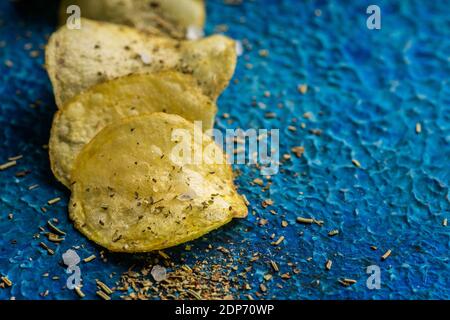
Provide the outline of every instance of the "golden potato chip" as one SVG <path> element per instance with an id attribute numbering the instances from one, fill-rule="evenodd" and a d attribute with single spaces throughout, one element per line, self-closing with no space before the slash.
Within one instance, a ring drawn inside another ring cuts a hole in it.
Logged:
<path id="1" fill-rule="evenodd" d="M 59 110 L 54 118 L 49 145 L 49 151 L 52 170 L 57 178 L 68 187 L 70 183 L 70 173 L 72 169 L 73 163 L 83 146 L 87 143 L 105 126 L 124 117 L 156 112 L 163 112 L 177 114 L 191 121 L 201 121 L 203 130 L 212 129 L 217 108 L 214 102 L 202 93 L 191 76 L 172 71 L 152 74 L 137 74 L 119 78 L 95 86 L 77 96 Z"/>
<path id="2" fill-rule="evenodd" d="M 236 64 L 236 53 L 234 41 L 224 36 L 217 35 L 194 41 L 178 41 L 170 38 L 150 36 L 133 28 L 108 23 L 82 19 L 81 30 L 71 30 L 64 26 L 51 36 L 46 49 L 46 67 L 54 90 L 56 102 L 59 107 L 75 96 L 91 86 L 115 78 L 133 73 L 147 73 L 170 70 L 175 70 L 187 74 L 192 74 L 204 93 L 215 100 L 226 87 L 234 72 Z"/>
<path id="3" fill-rule="evenodd" d="M 247 216 L 247 208 L 243 199 L 235 190 L 231 168 L 226 162 L 222 151 L 209 136 L 205 135 L 192 123 L 176 115 L 161 113 L 127 118 L 106 127 L 95 136 L 83 149 L 76 160 L 72 174 L 72 194 L 69 207 L 70 216 L 76 228 L 90 239 L 112 251 L 123 252 L 144 252 L 162 249 L 195 239 L 227 223 L 233 218 L 242 218 Z M 195 156 L 186 156 L 191 150 Z M 200 153 L 200 161 L 194 161 Z"/>
<path id="4" fill-rule="evenodd" d="M 97 20 L 126 25 L 149 32 L 155 35 L 169 36 L 175 38 L 182 39 L 186 38 L 187 33 L 190 28 L 202 30 L 205 23 L 205 5 L 203 0 L 106 0 L 65 0 L 61 2 L 60 15 L 60 21 L 63 25 L 67 20 L 70 14 L 67 13 L 67 8 L 72 5 L 77 5 L 81 10 L 82 17 Z"/>

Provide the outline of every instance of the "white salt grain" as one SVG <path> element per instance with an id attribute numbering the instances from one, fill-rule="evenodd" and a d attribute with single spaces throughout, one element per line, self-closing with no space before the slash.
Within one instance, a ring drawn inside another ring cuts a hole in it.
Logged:
<path id="1" fill-rule="evenodd" d="M 149 55 L 146 53 L 141 53 L 140 55 L 142 62 L 146 65 L 150 64 L 151 63 L 151 59 L 150 55 Z"/>
<path id="2" fill-rule="evenodd" d="M 196 26 L 190 26 L 187 28 L 186 35 L 186 39 L 189 40 L 197 40 L 203 37 L 204 35 L 204 30 Z"/>
<path id="3" fill-rule="evenodd" d="M 236 40 L 236 52 L 237 56 L 242 56 L 242 55 L 244 51 L 243 47 L 242 42 L 238 40 L 237 42 Z"/>
<path id="4" fill-rule="evenodd" d="M 159 282 L 164 280 L 168 277 L 167 276 L 166 268 L 163 267 L 159 265 L 156 265 L 152 268 L 151 273 L 151 274 L 155 281 Z"/>

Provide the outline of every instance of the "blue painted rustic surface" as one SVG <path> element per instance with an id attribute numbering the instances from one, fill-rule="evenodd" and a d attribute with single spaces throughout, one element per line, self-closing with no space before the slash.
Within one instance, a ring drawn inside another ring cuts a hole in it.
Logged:
<path id="1" fill-rule="evenodd" d="M 281 272 L 267 283 L 268 291 L 262 298 L 301 299 L 450 299 L 449 229 L 443 226 L 443 220 L 450 217 L 450 7 L 447 1 L 245 1 L 240 5 L 227 5 L 218 0 L 208 2 L 208 34 L 219 31 L 243 42 L 245 51 L 239 60 L 235 80 L 219 100 L 218 128 L 280 128 L 280 154 L 289 153 L 293 146 L 305 146 L 304 157 L 284 161 L 269 190 L 264 191 L 251 180 L 262 177 L 257 169 L 249 166 L 235 166 L 241 173 L 236 181 L 240 190 L 251 202 L 248 220 L 236 221 L 202 239 L 192 242 L 192 251 L 184 251 L 184 245 L 167 251 L 175 262 L 185 261 L 189 264 L 202 259 L 221 263 L 222 253 L 215 250 L 204 252 L 208 244 L 226 247 L 238 263 L 238 273 L 246 266 L 254 253 L 261 253 L 247 277 L 253 289 L 235 291 L 235 296 L 241 298 L 250 293 L 254 297 L 264 274 L 270 270 L 269 261 L 276 260 Z M 102 251 L 74 230 L 68 219 L 66 207 L 69 193 L 57 183 L 50 172 L 46 144 L 55 107 L 50 84 L 43 67 L 43 47 L 49 34 L 55 29 L 55 5 L 40 1 L 15 2 L 0 0 L 0 163 L 6 162 L 8 157 L 24 154 L 16 167 L 0 172 L 0 273 L 13 281 L 13 287 L 0 290 L 0 299 L 76 299 L 74 292 L 64 288 L 67 276 L 61 261 L 61 254 L 73 246 L 80 246 L 77 251 L 82 258 Z M 107 255 L 107 263 L 100 259 L 80 265 L 87 298 L 95 298 L 95 278 L 100 279 L 112 286 L 122 272 L 146 259 L 146 255 Z M 39 245 L 40 241 L 48 242 L 39 228 L 52 218 L 57 218 L 59 227 L 67 232 L 66 240 L 59 246 L 49 243 L 56 253 L 51 257 Z M 382 9 L 382 30 L 366 29 L 366 7 L 374 2 Z M 381 267 L 381 290 L 368 290 L 366 268 L 369 264 Z M 325 222 L 324 227 L 297 224 L 297 216 L 312 216 Z M 357 285 L 345 288 L 336 281 L 343 277 L 358 279 Z M 278 246 L 272 246 L 271 234 L 286 239 Z M 59 196 L 63 200 L 51 207 L 46 204 L 47 200 Z M 265 209 L 260 203 L 269 197 L 275 203 Z M 379 258 L 389 248 L 393 252 L 385 262 Z M 332 270 L 326 272 L 324 264 L 327 259 L 333 260 Z M 305 83 L 309 89 L 302 95 L 296 87 Z M 32 170 L 26 177 L 16 177 L 15 172 Z M 295 276 L 289 263 L 296 265 L 302 271 Z M 280 275 L 288 271 L 292 276 L 290 280 L 281 280 Z M 264 227 L 257 226 L 261 217 L 270 221 Z M 341 232 L 333 238 L 327 235 L 333 228 Z M 422 123 L 422 133 L 416 134 L 415 123 Z M 277 118 L 267 119 L 266 112 L 274 112 Z M 351 163 L 355 158 L 362 164 L 360 169 Z M 27 187 L 39 183 L 39 188 L 30 191 Z M 311 112 L 312 118 L 303 118 L 304 112 Z M 281 227 L 282 219 L 290 224 L 285 228 Z M 295 132 L 288 129 L 289 124 L 298 128 Z M 224 112 L 230 114 L 230 119 L 223 119 Z M 48 289 L 48 296 L 39 295 Z"/>

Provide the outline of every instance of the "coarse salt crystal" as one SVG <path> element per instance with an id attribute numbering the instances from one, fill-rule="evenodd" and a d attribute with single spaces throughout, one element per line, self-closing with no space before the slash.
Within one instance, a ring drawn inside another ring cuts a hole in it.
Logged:
<path id="1" fill-rule="evenodd" d="M 186 38 L 189 40 L 197 40 L 203 37 L 204 35 L 204 30 L 196 26 L 189 26 L 187 29 L 186 34 Z"/>
<path id="2" fill-rule="evenodd" d="M 242 42 L 238 40 L 237 42 L 236 40 L 236 52 L 237 56 L 242 56 L 242 55 L 244 51 L 243 47 Z"/>
<path id="3" fill-rule="evenodd" d="M 146 53 L 141 53 L 140 56 L 143 63 L 147 65 L 151 63 L 151 59 L 150 55 L 149 55 Z"/>
<path id="4" fill-rule="evenodd" d="M 151 274 L 155 281 L 159 282 L 164 280 L 168 277 L 167 276 L 166 268 L 163 267 L 159 265 L 156 265 L 152 268 L 151 273 Z"/>

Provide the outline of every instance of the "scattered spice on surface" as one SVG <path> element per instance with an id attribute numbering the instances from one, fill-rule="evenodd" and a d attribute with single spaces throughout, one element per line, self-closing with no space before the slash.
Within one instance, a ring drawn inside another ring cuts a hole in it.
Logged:
<path id="1" fill-rule="evenodd" d="M 31 170 L 22 170 L 24 171 L 20 171 L 15 174 L 16 177 L 21 178 L 26 176 L 31 173 Z"/>
<path id="2" fill-rule="evenodd" d="M 191 289 L 188 289 L 187 292 L 188 293 L 197 300 L 202 300 L 202 298 L 200 294 L 195 291 Z"/>
<path id="3" fill-rule="evenodd" d="M 265 118 L 268 119 L 273 119 L 277 117 L 276 113 L 272 112 L 269 112 L 265 113 Z"/>
<path id="4" fill-rule="evenodd" d="M 281 275 L 281 277 L 283 280 L 287 280 L 291 278 L 291 275 L 289 273 L 285 273 Z"/>
<path id="5" fill-rule="evenodd" d="M 9 156 L 8 161 L 15 161 L 19 160 L 23 158 L 23 155 L 18 155 L 16 156 L 10 157 Z"/>
<path id="6" fill-rule="evenodd" d="M 34 50 L 29 53 L 30 57 L 35 58 L 37 58 L 39 56 L 40 52 L 38 50 Z"/>
<path id="7" fill-rule="evenodd" d="M 357 281 L 353 279 L 347 278 L 343 278 L 345 279 L 339 279 L 338 282 L 342 285 L 347 287 L 353 285 L 357 283 Z"/>
<path id="8" fill-rule="evenodd" d="M 352 161 L 353 165 L 359 168 L 361 168 L 361 165 L 359 161 L 355 159 L 352 159 Z"/>
<path id="9" fill-rule="evenodd" d="M 263 278 L 264 278 L 265 281 L 270 281 L 271 280 L 273 276 L 270 274 L 265 274 Z"/>
<path id="10" fill-rule="evenodd" d="M 10 161 L 0 165 L 0 171 L 2 171 L 10 168 L 17 165 L 17 163 L 14 159 L 14 161 Z"/>
<path id="11" fill-rule="evenodd" d="M 277 263 L 275 261 L 271 260 L 270 261 L 271 266 L 275 272 L 279 272 L 279 268 Z"/>
<path id="12" fill-rule="evenodd" d="M 322 134 L 322 130 L 320 129 L 310 129 L 309 132 L 314 135 L 319 136 Z"/>
<path id="13" fill-rule="evenodd" d="M 54 255 L 54 251 L 50 248 L 43 242 L 40 242 L 39 244 L 42 248 L 46 250 L 49 255 Z"/>
<path id="14" fill-rule="evenodd" d="M 105 300 L 111 300 L 111 297 L 104 293 L 103 291 L 99 290 L 96 293 L 98 296 Z"/>
<path id="15" fill-rule="evenodd" d="M 260 284 L 260 290 L 263 292 L 267 292 L 267 288 L 264 284 Z"/>
<path id="16" fill-rule="evenodd" d="M 59 197 L 55 198 L 54 198 L 47 201 L 48 206 L 49 205 L 51 205 L 55 204 L 61 200 L 61 198 Z"/>
<path id="17" fill-rule="evenodd" d="M 269 51 L 265 49 L 261 49 L 263 50 L 259 50 L 259 56 L 264 57 L 268 57 L 269 55 Z"/>
<path id="18" fill-rule="evenodd" d="M 269 199 L 267 199 L 262 202 L 262 207 L 265 208 L 274 204 L 273 200 Z"/>
<path id="19" fill-rule="evenodd" d="M 291 151 L 295 154 L 297 158 L 301 158 L 303 154 L 305 151 L 304 147 L 300 146 L 297 146 L 292 148 L 291 147 Z"/>
<path id="20" fill-rule="evenodd" d="M 306 224 L 312 224 L 314 221 L 314 219 L 310 218 L 297 217 L 296 221 L 299 223 Z"/>
<path id="21" fill-rule="evenodd" d="M 233 268 L 232 262 L 228 262 L 227 258 L 225 259 L 226 266 L 208 263 L 207 261 L 198 261 L 192 267 L 185 265 L 175 267 L 173 263 L 170 263 L 171 271 L 167 271 L 166 278 L 158 283 L 148 277 L 154 266 L 150 264 L 145 266 L 138 272 L 130 270 L 122 275 L 119 283 L 117 289 L 124 292 L 121 298 L 127 300 L 131 300 L 146 299 L 158 297 L 163 300 L 172 299 L 222 299 L 232 299 L 231 290 L 231 282 L 229 276 Z"/>
<path id="22" fill-rule="evenodd" d="M 82 291 L 80 287 L 76 286 L 74 289 L 74 290 L 80 298 L 84 298 L 85 296 L 85 295 Z"/>
<path id="23" fill-rule="evenodd" d="M 10 60 L 5 60 L 4 62 L 5 66 L 9 67 L 7 68 L 12 68 L 14 65 L 14 63 Z"/>
<path id="24" fill-rule="evenodd" d="M 305 84 L 302 84 L 298 85 L 297 89 L 300 93 L 304 95 L 305 94 L 306 94 L 308 90 L 308 86 Z"/>
<path id="25" fill-rule="evenodd" d="M 339 230 L 335 229 L 330 231 L 329 230 L 328 236 L 329 236 L 331 237 L 339 234 Z"/>
<path id="26" fill-rule="evenodd" d="M 313 116 L 314 115 L 310 112 L 306 112 L 303 114 L 303 118 L 307 119 L 311 119 Z"/>
<path id="27" fill-rule="evenodd" d="M 296 221 L 299 223 L 304 224 L 316 224 L 320 226 L 322 226 L 324 223 L 324 221 L 320 220 L 318 220 L 311 218 L 297 217 Z"/>
<path id="28" fill-rule="evenodd" d="M 66 233 L 65 232 L 61 230 L 57 227 L 49 220 L 48 219 L 47 223 L 50 228 L 51 229 L 57 233 L 59 233 L 61 235 L 66 235 Z"/>
<path id="29" fill-rule="evenodd" d="M 84 263 L 88 263 L 96 259 L 96 256 L 94 255 L 92 255 L 84 259 L 83 260 Z"/>
<path id="30" fill-rule="evenodd" d="M 97 285 L 101 290 L 108 295 L 109 295 L 113 294 L 113 290 L 106 285 L 106 284 L 101 281 L 97 279 L 95 280 Z"/>
<path id="31" fill-rule="evenodd" d="M 415 130 L 417 134 L 420 134 L 422 131 L 422 127 L 421 123 L 416 123 Z"/>
<path id="32" fill-rule="evenodd" d="M 381 259 L 384 260 L 385 260 L 391 255 L 392 251 L 390 248 L 389 250 L 388 250 L 382 255 Z"/>
<path id="33" fill-rule="evenodd" d="M 57 243 L 61 243 L 60 242 L 64 241 L 64 238 L 61 238 L 57 235 L 53 233 L 47 233 L 47 237 L 49 241 Z"/>
<path id="34" fill-rule="evenodd" d="M 161 251 L 158 251 L 158 254 L 164 259 L 169 260 L 170 258 L 170 256 L 163 251 L 159 250 Z"/>
<path id="35" fill-rule="evenodd" d="M 271 243 L 272 245 L 277 246 L 283 242 L 285 238 L 284 236 L 280 236 L 276 241 Z"/>
<path id="36" fill-rule="evenodd" d="M 5 276 L 2 276 L 1 279 L 6 286 L 11 287 L 13 284 L 11 280 L 9 280 L 9 278 Z"/>
<path id="37" fill-rule="evenodd" d="M 221 246 L 220 246 L 216 249 L 219 251 L 225 254 L 230 254 L 230 251 L 227 249 Z"/>
<path id="38" fill-rule="evenodd" d="M 229 27 L 227 24 L 220 24 L 215 26 L 214 31 L 217 33 L 224 33 L 228 31 Z"/>
<path id="39" fill-rule="evenodd" d="M 253 183 L 254 183 L 260 186 L 263 186 L 263 180 L 259 178 L 255 178 L 253 181 Z"/>
<path id="40" fill-rule="evenodd" d="M 44 297 L 48 296 L 50 292 L 48 291 L 50 290 L 46 290 L 38 295 L 40 295 L 40 296 Z"/>

